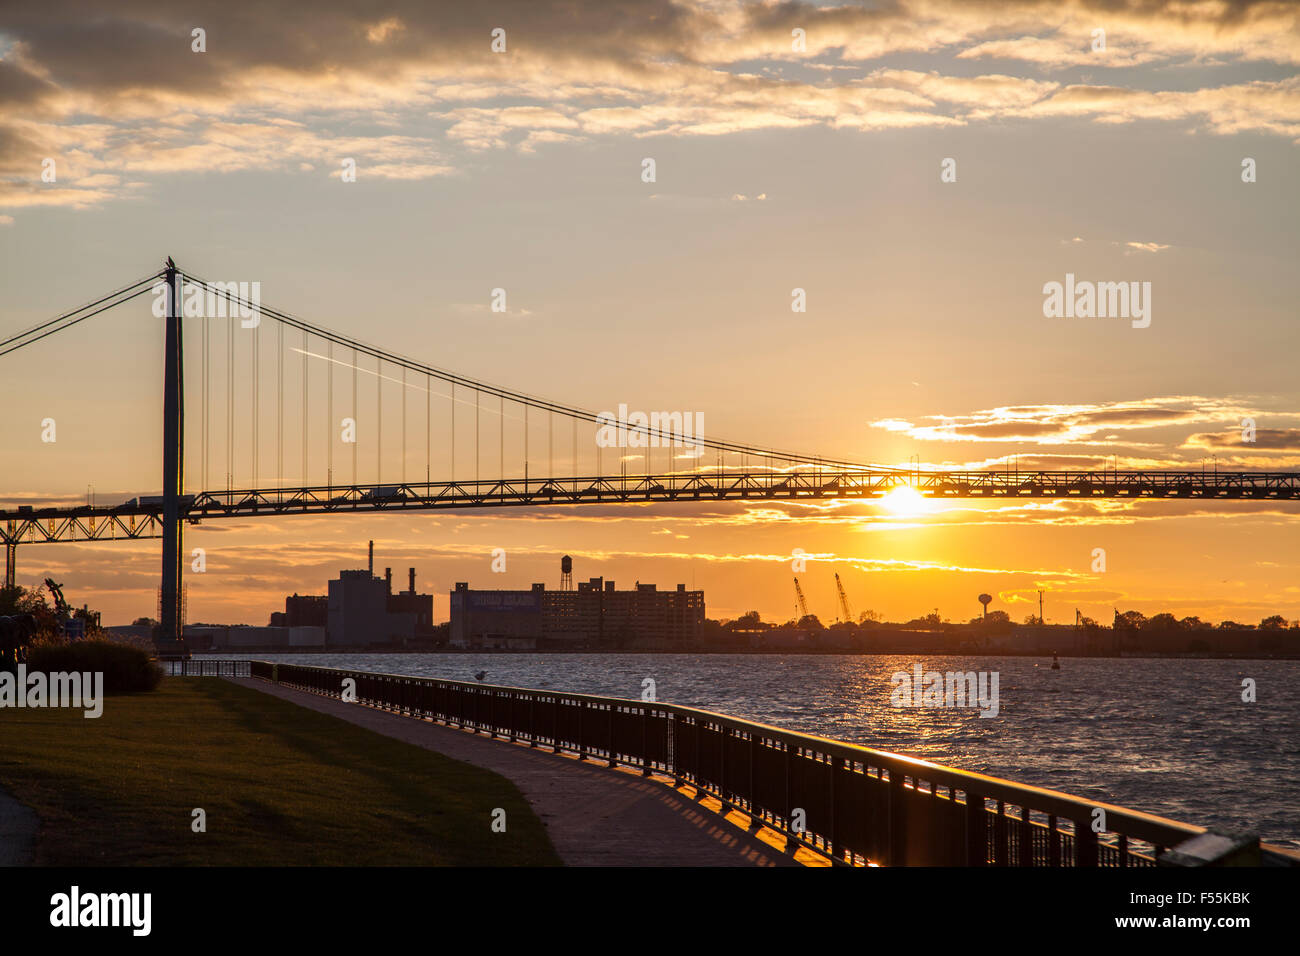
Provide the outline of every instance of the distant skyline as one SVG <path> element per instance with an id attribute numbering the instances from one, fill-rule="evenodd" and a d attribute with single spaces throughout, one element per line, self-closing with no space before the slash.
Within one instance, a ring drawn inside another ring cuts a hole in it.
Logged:
<path id="1" fill-rule="evenodd" d="M 9 5 L 0 16 L 0 338 L 158 269 L 166 255 L 207 279 L 260 281 L 264 302 L 439 367 L 581 407 L 678 409 L 702 413 L 709 435 L 905 468 L 1300 469 L 1298 151 L 1300 140 L 1300 10 L 1284 4 L 1037 3 L 1000 0 L 971 4 L 496 3 L 463 7 L 394 2 L 372 13 L 329 1 L 288 17 L 280 8 L 137 1 L 94 12 L 59 2 Z M 209 522 L 187 530 L 187 545 L 206 548 L 208 571 L 189 575 L 190 620 L 262 623 L 288 592 L 319 593 L 340 568 L 365 566 L 365 540 L 375 538 L 377 567 L 416 568 L 443 621 L 451 586 L 557 587 L 559 555 L 575 556 L 575 577 L 702 587 L 711 617 L 792 617 L 791 552 L 814 555 L 801 579 L 814 614 L 833 621 L 837 570 L 855 607 L 902 621 L 934 610 L 957 621 L 977 616 L 981 591 L 1019 621 L 1046 588 L 1048 622 L 1132 609 L 1253 622 L 1273 612 L 1300 619 L 1297 503 L 1100 501 L 900 502 L 750 502 Z M 161 331 L 143 299 L 1 360 L 0 505 L 118 501 L 159 488 Z M 100 608 L 109 624 L 154 614 L 159 543 L 20 546 L 18 583 L 56 577 L 72 603 Z M 1046 318 L 1044 286 L 1078 281 L 1151 283 L 1149 327 L 1120 318 Z M 490 572 L 491 548 L 507 549 L 507 573 Z M 57 444 L 39 441 L 44 418 L 59 421 Z M 493 289 L 509 290 L 508 312 L 490 311 Z M 806 290 L 807 312 L 791 312 L 793 289 Z M 342 181 L 344 159 L 356 160 L 356 182 Z M 233 484 L 252 479 L 238 459 Z"/>

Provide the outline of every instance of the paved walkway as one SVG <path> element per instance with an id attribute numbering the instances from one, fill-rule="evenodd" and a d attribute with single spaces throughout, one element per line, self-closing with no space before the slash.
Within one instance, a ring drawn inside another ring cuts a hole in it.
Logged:
<path id="1" fill-rule="evenodd" d="M 566 864 L 581 866 L 797 866 L 801 863 L 665 783 L 542 750 L 371 708 L 288 688 L 257 679 L 231 678 L 234 682 L 497 773 L 513 781 L 545 825 L 556 851 Z"/>
<path id="2" fill-rule="evenodd" d="M 39 819 L 34 811 L 0 787 L 0 866 L 18 866 L 29 865 L 32 861 L 35 838 L 39 827 Z"/>

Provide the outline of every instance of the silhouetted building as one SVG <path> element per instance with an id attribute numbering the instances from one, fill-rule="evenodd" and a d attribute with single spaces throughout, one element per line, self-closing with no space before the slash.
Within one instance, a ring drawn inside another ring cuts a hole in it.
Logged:
<path id="1" fill-rule="evenodd" d="M 382 580 L 368 570 L 343 570 L 338 578 L 328 583 L 327 644 L 342 646 L 357 646 L 403 644 L 432 634 L 432 595 L 420 595 L 415 592 L 415 569 L 409 571 L 410 589 L 396 594 L 392 593 L 392 575 L 390 567 Z"/>
<path id="2" fill-rule="evenodd" d="M 411 614 L 414 618 L 416 634 L 431 631 L 433 626 L 433 600 L 432 595 L 416 593 L 415 582 L 415 568 L 408 569 L 408 590 L 389 595 L 388 610 L 389 614 Z"/>
<path id="3" fill-rule="evenodd" d="M 457 583 L 451 597 L 449 642 L 456 647 L 622 647 L 667 648 L 692 644 L 701 638 L 706 608 L 702 591 L 689 591 L 680 583 L 674 591 L 659 591 L 654 584 L 637 584 L 633 590 L 617 591 L 614 582 L 594 578 L 578 584 L 577 590 L 547 591 L 543 584 L 533 584 L 531 590 L 471 590 L 467 583 Z"/>
<path id="4" fill-rule="evenodd" d="M 328 615 L 328 597 L 319 595 L 300 595 L 296 594 L 285 598 L 285 612 L 272 612 L 269 622 L 271 626 L 288 627 L 326 627 Z"/>
<path id="5" fill-rule="evenodd" d="M 530 591 L 504 590 L 470 590 L 467 583 L 457 583 L 450 597 L 450 615 L 449 644 L 454 647 L 473 647 L 527 649 L 538 646 L 538 642 L 543 636 L 543 607 L 544 585 L 534 584 Z"/>

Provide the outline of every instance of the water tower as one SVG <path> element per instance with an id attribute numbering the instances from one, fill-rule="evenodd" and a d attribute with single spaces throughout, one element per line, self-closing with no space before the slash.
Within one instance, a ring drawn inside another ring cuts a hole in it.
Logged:
<path id="1" fill-rule="evenodd" d="M 560 591 L 573 591 L 572 574 L 572 570 L 573 562 L 570 556 L 566 555 L 562 557 L 561 566 L 561 578 Z"/>
<path id="2" fill-rule="evenodd" d="M 983 593 L 978 596 L 979 601 L 983 606 L 983 615 L 984 619 L 987 619 L 987 608 L 992 599 L 991 594 Z"/>

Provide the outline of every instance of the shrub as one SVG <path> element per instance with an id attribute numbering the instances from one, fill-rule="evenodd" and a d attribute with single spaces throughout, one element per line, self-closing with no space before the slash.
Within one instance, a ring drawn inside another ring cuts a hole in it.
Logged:
<path id="1" fill-rule="evenodd" d="M 86 640 L 76 642 L 30 647 L 26 663 L 28 671 L 57 672 L 102 672 L 104 676 L 104 693 L 121 693 L 155 690 L 164 674 L 156 662 L 150 660 L 149 654 L 140 648 L 108 641 Z"/>

